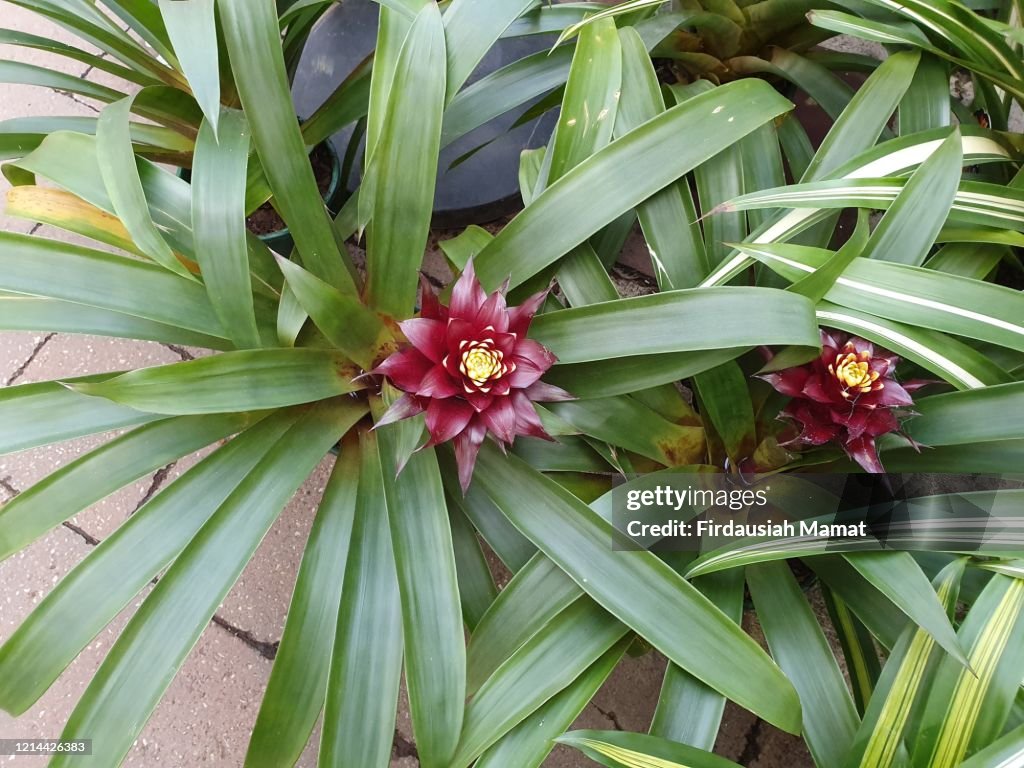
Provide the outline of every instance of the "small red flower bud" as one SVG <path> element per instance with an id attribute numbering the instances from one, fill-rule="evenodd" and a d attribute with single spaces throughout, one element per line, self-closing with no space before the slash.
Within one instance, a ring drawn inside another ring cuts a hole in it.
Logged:
<path id="1" fill-rule="evenodd" d="M 794 420 L 800 425 L 802 432 L 787 444 L 819 445 L 836 442 L 869 473 L 885 472 L 878 456 L 874 440 L 881 435 L 900 432 L 899 409 L 914 404 L 909 392 L 931 382 L 913 381 L 900 384 L 893 376 L 899 358 L 858 337 L 822 331 L 822 354 L 808 364 L 761 376 L 779 392 L 793 398 L 779 416 Z"/>
<path id="2" fill-rule="evenodd" d="M 531 402 L 572 399 L 570 394 L 539 379 L 557 361 L 554 355 L 538 342 L 526 338 L 531 320 L 548 293 L 539 292 L 517 307 L 507 307 L 503 289 L 487 295 L 475 275 L 472 260 L 452 289 L 451 301 L 447 308 L 439 303 L 425 280 L 421 279 L 421 316 L 399 324 L 409 343 L 381 363 L 372 373 L 386 376 L 404 395 L 382 416 L 379 426 L 424 412 L 430 437 L 426 447 L 453 440 L 463 490 L 468 489 L 479 448 L 488 432 L 502 445 L 511 444 L 518 434 L 549 439 Z"/>

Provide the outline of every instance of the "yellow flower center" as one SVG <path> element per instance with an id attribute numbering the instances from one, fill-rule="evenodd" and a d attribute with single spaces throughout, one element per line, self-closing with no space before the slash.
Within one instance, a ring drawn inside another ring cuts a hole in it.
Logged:
<path id="1" fill-rule="evenodd" d="M 876 384 L 879 377 L 878 372 L 870 369 L 868 352 L 861 352 L 859 356 L 851 352 L 837 355 L 834 365 L 829 365 L 828 369 L 845 388 L 854 389 L 861 393 L 866 393 L 882 387 L 881 383 Z"/>
<path id="2" fill-rule="evenodd" d="M 476 385 L 485 391 L 483 387 L 488 382 L 499 378 L 507 372 L 508 368 L 503 362 L 503 353 L 491 347 L 487 340 L 480 342 L 464 342 L 459 370 Z"/>

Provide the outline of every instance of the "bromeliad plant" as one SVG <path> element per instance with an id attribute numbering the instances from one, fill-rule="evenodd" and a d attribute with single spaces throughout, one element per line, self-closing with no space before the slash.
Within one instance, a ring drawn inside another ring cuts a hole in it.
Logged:
<path id="1" fill-rule="evenodd" d="M 727 766 L 711 753 L 726 699 L 803 738 L 818 766 L 956 765 L 1021 751 L 1019 692 L 1024 596 L 1018 563 L 984 550 L 967 561 L 947 554 L 736 549 L 668 560 L 648 551 L 613 551 L 612 475 L 641 480 L 653 472 L 783 473 L 808 466 L 827 471 L 873 469 L 1012 473 L 1024 461 L 1024 296 L 987 279 L 1024 232 L 1018 155 L 1008 135 L 976 126 L 952 129 L 948 97 L 922 101 L 919 52 L 895 51 L 856 93 L 832 99 L 836 122 L 817 151 L 789 113 L 791 102 L 756 77 L 718 86 L 702 80 L 661 89 L 648 51 L 663 38 L 660 18 L 596 17 L 549 57 L 513 69 L 524 88 L 498 88 L 510 72 L 461 87 L 496 38 L 579 17 L 581 8 L 409 0 L 384 5 L 368 92 L 363 185 L 335 221 L 326 213 L 305 157 L 307 140 L 290 105 L 287 38 L 270 0 L 217 0 L 215 17 L 195 0 L 169 12 L 224 40 L 223 57 L 199 56 L 184 76 L 192 92 L 227 68 L 239 100 L 210 110 L 197 127 L 190 184 L 132 149 L 131 98 L 112 102 L 91 131 L 49 132 L 4 165 L 15 199 L 49 181 L 66 205 L 47 220 L 107 245 L 107 250 L 7 233 L 0 235 L 0 321 L 5 329 L 99 334 L 208 348 L 217 354 L 179 364 L 11 387 L 0 392 L 0 450 L 11 452 L 118 429 L 122 432 L 0 507 L 0 558 L 12 555 L 90 504 L 185 454 L 217 448 L 145 505 L 64 578 L 0 648 L 0 707 L 25 713 L 93 637 L 157 578 L 78 703 L 63 736 L 94 740 L 86 765 L 115 766 L 125 757 L 174 675 L 288 499 L 333 446 L 339 451 L 305 549 L 285 629 L 244 764 L 277 767 L 295 764 L 321 714 L 320 764 L 366 768 L 388 764 L 403 673 L 420 761 L 427 768 L 539 767 L 559 737 L 607 765 Z M 562 91 L 558 126 L 547 148 L 523 154 L 520 177 L 525 209 L 495 234 L 473 227 L 442 245 L 459 278 L 441 297 L 418 287 L 441 145 L 526 100 L 540 82 Z M 564 733 L 638 637 L 670 660 L 651 736 Z M 802 554 L 823 582 L 854 685 L 849 691 L 818 622 L 782 558 Z M 248 202 L 262 183 L 295 237 L 295 254 L 275 254 L 244 230 Z M 623 299 L 609 272 L 636 222 L 650 257 L 650 293 Z M 747 587 L 768 640 L 768 654 L 738 626 Z M 515 576 L 499 594 L 483 555 L 483 541 Z M 161 16 L 179 61 L 200 46 Z M 839 210 L 861 209 L 861 225 L 833 244 Z M 917 446 L 890 435 L 892 404 L 915 412 L 901 427 Z M 794 445 L 787 413 L 815 429 L 813 446 Z M 797 62 L 792 68 L 826 94 L 832 75 Z M 899 388 L 920 377 L 934 381 L 907 403 Z M 358 265 L 345 241 L 363 231 L 366 259 Z M 956 591 L 971 610 L 954 629 Z M 869 234 L 866 210 L 886 210 Z M 876 643 L 890 652 L 880 676 Z"/>

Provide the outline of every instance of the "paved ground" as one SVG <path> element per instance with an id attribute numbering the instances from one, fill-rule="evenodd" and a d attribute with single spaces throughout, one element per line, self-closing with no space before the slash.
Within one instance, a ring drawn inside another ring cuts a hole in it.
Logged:
<path id="1" fill-rule="evenodd" d="M 306 534 L 331 465 L 327 460 L 295 496 L 216 615 L 124 763 L 141 768 L 172 768 L 211 764 L 239 767 L 269 674 Z M 97 504 L 0 565 L 0 641 L 4 640 L 60 578 L 139 506 L 197 460 L 192 456 L 162 469 Z M 204 352 L 147 343 L 60 334 L 0 333 L 0 385 L 7 386 L 97 372 L 121 370 L 175 362 Z M 16 719 L 0 712 L 0 738 L 55 738 L 95 669 L 138 604 L 134 603 L 98 637 L 32 709 Z M 664 662 L 656 653 L 625 662 L 580 719 L 579 727 L 646 730 L 656 698 Z M 753 768 L 781 765 L 796 768 L 809 763 L 802 747 L 738 709 L 729 708 L 718 751 Z M 105 436 L 74 441 L 70 444 L 0 457 L 0 502 L 9 499 L 60 466 L 100 443 Z M 0 118 L 47 115 L 95 116 L 97 110 L 84 99 L 37 88 L 0 84 Z M 120 88 L 106 74 L 40 53 L 0 45 L 2 58 L 59 66 L 67 73 Z M 0 2 L 3 25 L 57 40 L 72 41 L 64 31 L 9 3 Z M 411 734 L 404 705 L 400 713 L 394 765 L 408 768 L 418 764 L 407 748 Z M 0 215 L 0 228 L 73 241 L 63 232 Z M 553 768 L 591 764 L 576 754 L 559 748 L 547 763 Z M 315 766 L 315 755 L 308 750 L 299 765 Z M 17 765 L 41 765 L 38 758 L 18 758 Z"/>

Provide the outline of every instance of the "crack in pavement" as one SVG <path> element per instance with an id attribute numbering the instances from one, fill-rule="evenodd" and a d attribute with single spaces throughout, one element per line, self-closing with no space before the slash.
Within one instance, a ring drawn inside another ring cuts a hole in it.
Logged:
<path id="1" fill-rule="evenodd" d="M 741 765 L 749 765 L 760 756 L 760 738 L 764 722 L 763 720 L 757 719 L 750 728 L 747 733 L 744 747 L 737 761 Z"/>
<path id="2" fill-rule="evenodd" d="M 97 546 L 100 542 L 100 540 L 86 532 L 84 529 L 68 521 L 62 523 L 63 527 L 77 534 L 90 546 Z"/>
<path id="3" fill-rule="evenodd" d="M 57 333 L 51 332 L 43 337 L 35 346 L 27 359 L 23 363 L 5 382 L 5 386 L 10 386 L 19 378 L 24 374 L 27 369 L 45 346 Z"/>
<path id="4" fill-rule="evenodd" d="M 6 476 L 0 479 L 0 487 L 13 497 L 14 497 L 20 494 L 20 490 L 13 486 L 10 481 L 12 477 Z"/>
<path id="5" fill-rule="evenodd" d="M 129 512 L 128 516 L 131 517 L 153 498 L 165 482 L 171 471 L 176 465 L 178 461 L 173 461 L 155 472 L 148 488 L 133 509 Z"/>
<path id="6" fill-rule="evenodd" d="M 279 641 L 272 642 L 262 641 L 257 638 L 249 631 L 236 626 L 216 613 L 212 618 L 212 622 L 226 631 L 259 653 L 265 658 L 272 661 L 276 656 L 279 645 Z"/>
<path id="7" fill-rule="evenodd" d="M 195 359 L 195 356 L 191 354 L 188 350 L 181 346 L 170 343 L 162 343 L 162 346 L 179 355 L 183 361 L 190 361 Z"/>
<path id="8" fill-rule="evenodd" d="M 592 702 L 593 705 L 601 715 L 611 722 L 615 730 L 620 731 L 624 731 L 626 730 L 620 723 L 616 714 L 613 710 L 605 710 L 597 704 Z"/>
<path id="9" fill-rule="evenodd" d="M 419 760 L 418 751 L 414 743 L 406 739 L 396 727 L 394 733 L 392 751 L 392 759 L 410 757 Z"/>

